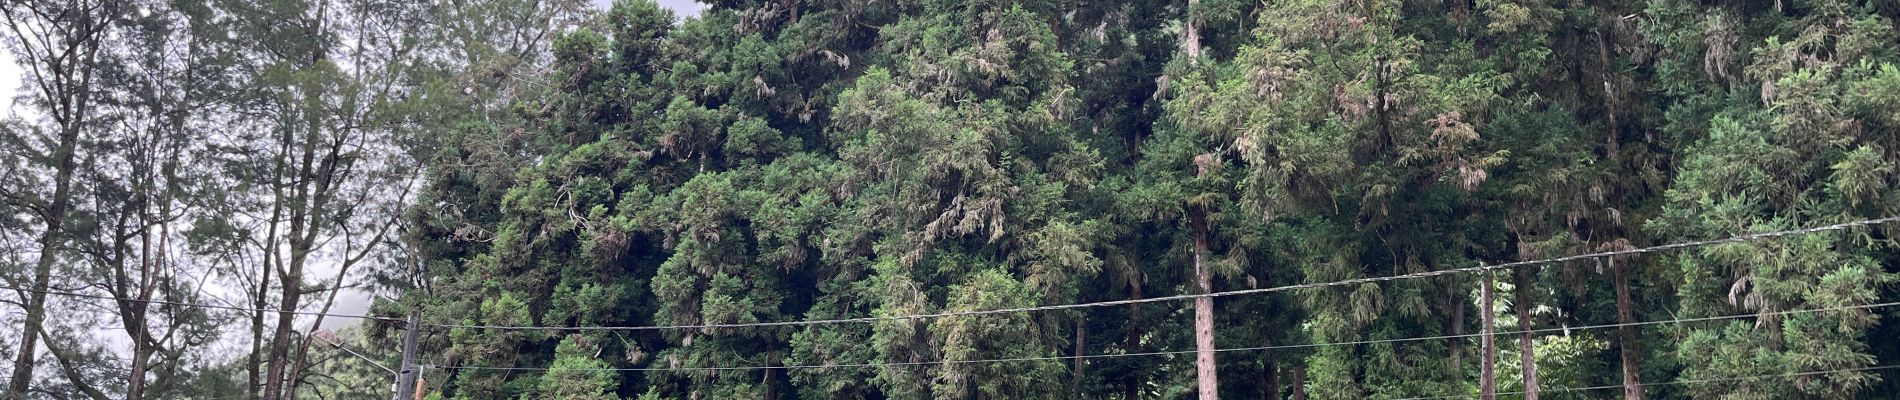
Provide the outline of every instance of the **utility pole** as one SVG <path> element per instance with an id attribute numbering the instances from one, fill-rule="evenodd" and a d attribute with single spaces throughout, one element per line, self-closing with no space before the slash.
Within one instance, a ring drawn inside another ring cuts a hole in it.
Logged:
<path id="1" fill-rule="evenodd" d="M 403 352 L 401 364 L 397 376 L 397 381 L 391 397 L 392 400 L 403 400 L 415 392 L 417 375 L 416 355 L 419 326 L 419 309 L 412 309 L 406 321 L 406 330 L 403 343 Z"/>

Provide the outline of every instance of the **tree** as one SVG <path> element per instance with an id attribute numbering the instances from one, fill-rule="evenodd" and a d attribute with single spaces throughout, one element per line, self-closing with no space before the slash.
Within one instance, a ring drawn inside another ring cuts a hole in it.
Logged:
<path id="1" fill-rule="evenodd" d="M 415 132 L 412 104 L 425 100 L 418 89 L 427 73 L 418 31 L 424 27 L 422 5 L 405 2 L 339 1 L 228 4 L 236 33 L 256 38 L 243 52 L 254 63 L 246 70 L 247 90 L 237 113 L 256 116 L 251 127 L 270 134 L 239 133 L 219 145 L 217 156 L 229 175 L 246 177 L 239 185 L 268 190 L 266 195 L 243 194 L 231 200 L 237 208 L 260 213 L 254 225 L 230 230 L 256 235 L 243 239 L 261 262 L 247 283 L 252 307 L 277 309 L 276 323 L 268 323 L 262 311 L 251 314 L 254 365 L 249 373 L 262 398 L 292 398 L 308 343 L 300 338 L 296 313 L 306 305 L 304 295 L 338 291 L 351 270 L 364 264 L 389 263 L 387 243 L 411 182 L 409 143 Z M 326 287 L 311 287 L 306 278 L 313 261 L 334 264 L 337 274 Z"/>
<path id="2" fill-rule="evenodd" d="M 19 193 L 12 189 L 0 194 L 15 207 L 33 210 L 40 229 L 30 288 L 21 293 L 26 316 L 20 328 L 21 340 L 14 361 L 7 394 L 14 399 L 26 399 L 34 374 L 37 354 L 47 310 L 47 292 L 51 287 L 53 265 L 66 253 L 66 218 L 74 200 L 73 180 L 80 167 L 77 154 L 83 131 L 96 125 L 94 95 L 98 90 L 92 83 L 100 67 L 100 49 L 106 33 L 125 10 L 118 1 L 32 1 L 7 3 L 2 10 L 12 32 L 11 51 L 29 67 L 30 81 L 39 96 L 36 105 L 53 121 L 47 132 L 8 132 L 9 148 L 32 149 L 23 159 L 48 169 L 29 173 L 50 173 L 51 193 Z M 46 187 L 41 185 L 15 186 L 8 184 L 9 188 Z M 50 134 L 44 142 L 34 136 Z"/>
<path id="3" fill-rule="evenodd" d="M 1729 83 L 1724 86 L 1701 83 L 1715 92 L 1683 92 L 1684 98 L 1714 101 L 1705 113 L 1672 113 L 1672 125 L 1697 138 L 1685 150 L 1676 185 L 1667 192 L 1668 205 L 1650 228 L 1685 238 L 1785 228 L 1896 212 L 1893 201 L 1860 188 L 1892 182 L 1892 169 L 1875 166 L 1894 159 L 1891 122 L 1883 105 L 1896 76 L 1894 67 L 1881 59 L 1894 54 L 1892 18 L 1869 7 L 1823 1 L 1786 11 L 1699 6 L 1675 3 L 1656 4 L 1657 12 L 1681 16 L 1702 15 L 1708 36 L 1703 75 L 1677 77 Z M 1675 353 L 1684 358 L 1709 361 L 1684 366 L 1683 376 L 1692 378 L 1757 374 L 1792 374 L 1863 367 L 1875 362 L 1863 337 L 1876 324 L 1871 313 L 1854 310 L 1776 316 L 1777 311 L 1841 308 L 1878 301 L 1880 287 L 1896 280 L 1890 268 L 1879 267 L 1880 253 L 1892 250 L 1891 227 L 1880 232 L 1812 235 L 1780 241 L 1719 246 L 1683 253 L 1672 261 L 1681 268 L 1682 311 L 1688 316 L 1756 312 L 1759 319 L 1685 328 Z M 1751 381 L 1730 385 L 1689 388 L 1689 395 L 1702 397 L 1844 397 L 1871 385 L 1873 376 L 1860 372 L 1833 372 L 1795 381 Z M 1735 20 L 1773 12 L 1776 29 L 1756 30 L 1733 26 Z M 1725 48 L 1745 44 L 1755 47 L 1745 56 Z M 1661 24 L 1659 31 L 1694 28 Z M 1743 66 L 1737 76 L 1727 72 L 1732 66 Z"/>

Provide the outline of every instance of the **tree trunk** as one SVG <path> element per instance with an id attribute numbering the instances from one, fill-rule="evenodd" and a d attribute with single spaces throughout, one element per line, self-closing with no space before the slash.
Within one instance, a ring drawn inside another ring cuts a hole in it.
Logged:
<path id="1" fill-rule="evenodd" d="M 249 399 L 256 400 L 262 397 L 262 386 L 260 369 L 264 361 L 262 357 L 264 348 L 265 338 L 263 331 L 265 321 L 264 311 L 267 307 L 268 290 L 272 269 L 270 260 L 275 258 L 267 252 L 263 259 L 265 259 L 259 275 L 257 290 L 254 294 L 253 309 L 251 313 L 251 351 L 247 358 L 247 384 L 246 389 Z M 270 231 L 274 234 L 275 228 L 274 223 Z"/>
<path id="2" fill-rule="evenodd" d="M 278 254 L 281 243 L 279 231 L 285 209 L 284 201 L 272 201 L 271 214 L 263 246 L 262 261 L 254 294 L 251 320 L 252 342 L 247 368 L 247 386 L 252 400 L 262 399 L 264 395 L 264 384 L 261 370 L 268 361 L 265 351 L 267 344 L 264 328 L 267 321 L 265 317 L 272 278 L 281 266 L 282 260 Z M 286 195 L 284 182 L 289 163 L 288 158 L 292 147 L 290 133 L 287 129 L 280 137 L 278 148 L 272 159 L 274 170 L 271 182 L 274 199 L 284 199 Z"/>
<path id="3" fill-rule="evenodd" d="M 778 382 L 774 377 L 774 373 L 775 369 L 767 368 L 762 371 L 762 383 L 765 388 L 763 399 L 769 400 L 779 398 L 779 387 Z M 767 366 L 775 366 L 779 363 L 771 353 L 777 350 L 768 349 L 767 362 Z M 420 373 L 418 373 L 417 382 L 417 391 L 420 391 L 422 383 L 420 378 Z"/>
<path id="4" fill-rule="evenodd" d="M 1514 306 L 1518 321 L 1521 369 L 1525 400 L 1538 400 L 1539 396 L 1538 370 L 1535 358 L 1534 336 L 1531 331 L 1535 329 L 1531 312 L 1532 271 L 1527 268 L 1519 268 L 1514 271 Z"/>
<path id="5" fill-rule="evenodd" d="M 1497 396 L 1495 373 L 1496 348 L 1494 335 L 1495 317 L 1493 302 L 1493 291 L 1494 281 L 1491 273 L 1486 270 L 1481 288 L 1480 303 L 1482 320 L 1481 353 L 1480 399 L 1485 400 L 1495 400 Z"/>
<path id="6" fill-rule="evenodd" d="M 1214 352 L 1215 348 L 1213 328 L 1213 297 L 1200 297 L 1195 299 L 1194 308 L 1194 330 L 1197 350 L 1196 365 L 1198 380 L 1198 399 L 1203 400 L 1218 400 L 1218 380 Z M 1194 229 L 1195 238 L 1193 258 L 1195 279 L 1198 294 L 1211 294 L 1211 273 L 1205 264 L 1205 255 L 1208 251 L 1208 230 L 1205 210 L 1201 207 L 1191 207 L 1190 223 Z"/>
<path id="7" fill-rule="evenodd" d="M 1295 366 L 1292 371 L 1293 386 L 1292 387 L 1292 400 L 1306 400 L 1306 396 L 1304 390 L 1305 383 L 1304 376 L 1304 366 Z"/>
<path id="8" fill-rule="evenodd" d="M 1076 334 L 1073 353 L 1072 378 L 1071 386 L 1074 393 L 1079 394 L 1083 392 L 1082 385 L 1085 344 L 1087 337 L 1086 316 L 1078 318 L 1075 322 L 1075 326 Z"/>
<path id="9" fill-rule="evenodd" d="M 281 300 L 278 310 L 278 320 L 272 338 L 268 356 L 270 362 L 267 369 L 265 394 L 266 398 L 274 400 L 288 398 L 286 389 L 287 381 L 295 378 L 286 376 L 289 362 L 289 345 L 293 339 L 296 311 L 301 291 L 297 283 L 302 281 L 300 268 L 293 266 L 290 275 L 283 277 L 281 288 Z M 293 265 L 302 264 L 292 261 Z"/>
<path id="10" fill-rule="evenodd" d="M 1134 352 L 1140 350 L 1141 322 L 1141 304 L 1130 304 L 1130 317 L 1127 324 L 1124 341 L 1124 347 L 1127 351 Z M 1131 373 L 1129 378 L 1125 383 L 1124 400 L 1140 400 L 1140 390 L 1141 381 L 1138 374 Z M 1143 298 L 1140 281 L 1134 278 L 1130 285 L 1130 300 L 1138 300 Z"/>
<path id="11" fill-rule="evenodd" d="M 1198 30 L 1198 0 L 1188 0 L 1186 23 L 1182 33 L 1182 43 L 1183 49 L 1189 58 L 1190 65 L 1198 65 L 1198 59 L 1202 53 L 1201 36 Z"/>
<path id="12" fill-rule="evenodd" d="M 41 236 L 38 256 L 26 306 L 26 316 L 22 330 L 22 337 L 9 383 L 9 396 L 16 400 L 24 400 L 34 372 L 35 363 L 34 358 L 45 318 L 47 292 L 50 288 L 51 270 L 61 243 L 63 234 L 62 226 L 71 195 L 71 181 L 75 167 L 74 156 L 78 133 L 77 126 L 62 133 L 60 146 L 56 154 L 59 160 L 55 180 L 55 193 L 46 213 L 46 227 Z"/>
<path id="13" fill-rule="evenodd" d="M 1616 304 L 1619 327 L 1617 332 L 1622 368 L 1624 395 L 1625 400 L 1641 400 L 1644 396 L 1639 369 L 1639 356 L 1633 327 L 1628 325 L 1634 322 L 1629 285 L 1628 272 L 1624 266 L 1617 265 L 1613 256 L 1610 261 L 1616 295 Z"/>
<path id="14" fill-rule="evenodd" d="M 1456 280 L 1448 279 L 1448 294 L 1452 314 L 1449 322 L 1452 339 L 1449 340 L 1450 363 L 1448 367 L 1453 371 L 1462 371 L 1462 354 L 1465 337 L 1463 321 L 1465 317 L 1466 307 L 1464 302 L 1460 300 L 1461 296 Z"/>
<path id="15" fill-rule="evenodd" d="M 1602 69 L 1602 83 L 1604 112 L 1607 120 L 1606 144 L 1606 156 L 1611 160 L 1617 160 L 1620 152 L 1618 107 L 1620 102 L 1618 98 L 1618 92 L 1615 87 L 1615 79 L 1616 75 L 1609 42 L 1610 36 L 1604 33 L 1601 29 L 1608 29 L 1608 23 L 1602 28 L 1596 32 L 1599 56 Z"/>
<path id="16" fill-rule="evenodd" d="M 1273 360 L 1269 359 L 1263 362 L 1262 390 L 1261 399 L 1277 399 L 1279 395 L 1278 366 Z"/>
<path id="17" fill-rule="evenodd" d="M 144 398 L 145 388 L 145 377 L 148 366 L 148 360 L 151 352 L 148 346 L 143 344 L 146 335 L 135 335 L 133 356 L 128 377 L 127 400 L 140 400 Z"/>

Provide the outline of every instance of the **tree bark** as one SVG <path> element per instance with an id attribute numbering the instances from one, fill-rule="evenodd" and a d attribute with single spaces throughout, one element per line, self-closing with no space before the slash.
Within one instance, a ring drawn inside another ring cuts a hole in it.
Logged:
<path id="1" fill-rule="evenodd" d="M 1532 271 L 1527 268 L 1519 268 L 1513 271 L 1514 299 L 1514 309 L 1518 320 L 1521 369 L 1525 400 L 1538 400 L 1539 396 L 1538 370 L 1535 357 L 1534 336 L 1531 331 L 1535 328 L 1531 311 Z"/>
<path id="2" fill-rule="evenodd" d="M 1198 59 L 1202 52 L 1201 39 L 1201 35 L 1198 31 L 1198 0 L 1188 0 L 1186 23 L 1182 33 L 1182 43 L 1183 49 L 1189 58 L 1190 65 L 1198 65 Z"/>
<path id="3" fill-rule="evenodd" d="M 1482 356 L 1481 362 L 1480 395 L 1481 400 L 1495 400 L 1497 396 L 1495 373 L 1496 348 L 1494 335 L 1495 315 L 1493 304 L 1493 290 L 1494 282 L 1491 272 L 1485 271 L 1480 300 L 1482 322 L 1481 348 Z"/>
<path id="4" fill-rule="evenodd" d="M 1083 392 L 1082 385 L 1085 344 L 1087 337 L 1086 316 L 1076 318 L 1075 325 L 1076 334 L 1073 353 L 1072 378 L 1071 386 L 1073 391 L 1079 394 Z"/>
<path id="5" fill-rule="evenodd" d="M 1277 399 L 1279 395 L 1278 368 L 1277 363 L 1270 359 L 1263 362 L 1262 392 L 1261 399 Z"/>
<path id="6" fill-rule="evenodd" d="M 1598 45 L 1599 58 L 1602 65 L 1602 100 L 1607 121 L 1606 134 L 1606 156 L 1612 160 L 1617 160 L 1620 152 L 1619 129 L 1619 105 L 1618 92 L 1615 87 L 1615 79 L 1616 75 L 1609 42 L 1610 36 L 1604 33 L 1601 29 L 1608 29 L 1609 23 L 1599 29 L 1596 33 Z"/>
<path id="7" fill-rule="evenodd" d="M 140 400 L 144 398 L 145 388 L 145 379 L 150 353 L 149 347 L 143 344 L 146 334 L 135 335 L 133 356 L 128 377 L 127 400 Z"/>
<path id="8" fill-rule="evenodd" d="M 1216 368 L 1213 317 L 1213 297 L 1200 297 L 1195 299 L 1194 308 L 1195 318 L 1196 362 L 1198 394 L 1200 400 L 1218 400 L 1218 377 Z M 1190 218 L 1195 237 L 1193 259 L 1196 286 L 1199 294 L 1211 294 L 1211 273 L 1205 264 L 1205 255 L 1208 251 L 1208 229 L 1205 210 L 1201 207 L 1191 207 Z"/>
<path id="9" fill-rule="evenodd" d="M 21 342 L 10 379 L 8 392 L 12 399 L 24 400 L 34 371 L 37 346 L 45 318 L 46 299 L 50 284 L 52 266 L 62 241 L 62 226 L 71 195 L 71 182 L 74 166 L 73 154 L 78 132 L 76 128 L 61 134 L 61 144 L 58 151 L 59 164 L 55 178 L 55 195 L 46 213 L 46 227 L 40 238 L 39 254 L 35 265 L 32 286 L 29 292 Z"/>
<path id="10" fill-rule="evenodd" d="M 1304 366 L 1296 365 L 1292 370 L 1292 378 L 1293 382 L 1292 389 L 1292 400 L 1306 400 L 1306 396 L 1304 390 L 1305 383 L 1304 376 Z"/>
<path id="11" fill-rule="evenodd" d="M 1452 314 L 1449 322 L 1452 338 L 1449 342 L 1450 362 L 1449 368 L 1454 371 L 1462 371 L 1462 356 L 1465 337 L 1463 321 L 1466 315 L 1466 307 L 1465 302 L 1460 300 L 1462 296 L 1456 281 L 1448 278 L 1448 295 Z"/>
<path id="12" fill-rule="evenodd" d="M 278 319 L 272 338 L 268 355 L 270 362 L 267 368 L 265 395 L 267 399 L 279 399 L 286 398 L 285 386 L 291 377 L 286 376 L 289 361 L 288 352 L 290 343 L 293 339 L 296 310 L 301 296 L 301 289 L 297 283 L 302 281 L 300 262 L 293 262 L 290 274 L 280 277 L 283 284 L 280 291 L 281 300 L 278 310 Z"/>
<path id="13" fill-rule="evenodd" d="M 1610 260 L 1616 295 L 1616 306 L 1619 326 L 1617 334 L 1621 360 L 1624 394 L 1625 400 L 1640 400 L 1644 398 L 1639 367 L 1639 356 L 1633 327 L 1628 325 L 1634 322 L 1627 267 L 1617 264 L 1613 256 Z"/>
<path id="14" fill-rule="evenodd" d="M 1141 309 L 1140 304 L 1130 304 L 1130 315 L 1127 325 L 1124 341 L 1124 348 L 1128 351 L 1132 352 L 1140 350 L 1141 322 Z M 1138 374 L 1131 374 L 1131 378 L 1125 382 L 1124 400 L 1140 400 L 1140 390 L 1141 381 Z M 1139 279 L 1132 279 L 1130 286 L 1130 300 L 1138 300 L 1143 298 Z"/>

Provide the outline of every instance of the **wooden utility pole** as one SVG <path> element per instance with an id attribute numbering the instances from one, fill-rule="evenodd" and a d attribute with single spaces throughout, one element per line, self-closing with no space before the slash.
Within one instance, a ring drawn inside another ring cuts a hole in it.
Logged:
<path id="1" fill-rule="evenodd" d="M 406 331 L 404 336 L 402 360 L 397 376 L 396 386 L 392 394 L 392 400 L 402 400 L 420 389 L 417 384 L 418 372 L 416 362 L 416 351 L 418 339 L 419 324 L 419 310 L 412 310 L 406 322 Z"/>

